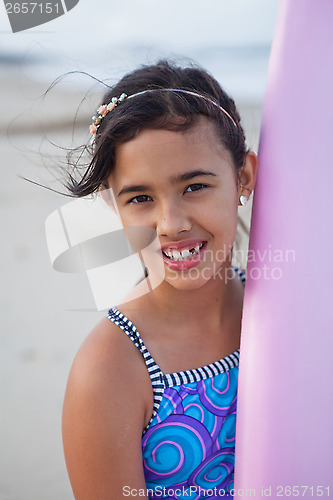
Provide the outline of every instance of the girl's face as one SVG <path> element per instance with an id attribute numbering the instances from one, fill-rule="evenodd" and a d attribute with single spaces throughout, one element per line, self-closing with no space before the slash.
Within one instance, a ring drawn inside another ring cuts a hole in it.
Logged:
<path id="1" fill-rule="evenodd" d="M 114 170 L 108 179 L 108 185 L 112 188 L 118 211 L 125 229 L 129 226 L 142 226 L 153 228 L 156 232 L 158 245 L 151 245 L 142 252 L 143 259 L 149 270 L 150 277 L 164 273 L 164 281 L 179 289 L 195 289 L 200 287 L 213 277 L 217 278 L 219 270 L 227 258 L 235 239 L 237 223 L 238 191 L 235 172 L 230 153 L 221 145 L 214 127 L 209 119 L 202 117 L 193 127 L 185 132 L 147 129 L 140 131 L 135 138 L 117 147 Z"/>

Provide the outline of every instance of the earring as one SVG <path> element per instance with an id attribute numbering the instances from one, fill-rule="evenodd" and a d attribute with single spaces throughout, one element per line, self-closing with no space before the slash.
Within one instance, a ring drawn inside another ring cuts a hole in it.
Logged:
<path id="1" fill-rule="evenodd" d="M 241 196 L 240 197 L 240 202 L 242 206 L 245 206 L 247 204 L 248 200 L 249 199 L 245 196 L 243 195 Z"/>
<path id="2" fill-rule="evenodd" d="M 244 206 L 248 203 L 249 197 L 245 196 L 246 195 L 241 195 L 240 198 L 240 202 L 242 206 Z M 240 183 L 240 187 L 245 190 L 249 191 L 249 196 L 251 195 L 251 191 L 250 189 L 243 187 Z"/>

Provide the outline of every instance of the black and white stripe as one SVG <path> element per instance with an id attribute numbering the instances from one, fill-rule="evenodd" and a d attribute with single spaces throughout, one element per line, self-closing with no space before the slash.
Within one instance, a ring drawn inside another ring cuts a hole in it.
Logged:
<path id="1" fill-rule="evenodd" d="M 114 306 L 113 308 L 108 311 L 107 316 L 110 320 L 120 327 L 133 342 L 134 344 L 139 350 L 143 356 L 151 380 L 154 398 L 153 407 L 153 412 L 149 422 L 143 433 L 144 433 L 155 416 L 158 410 L 163 394 L 165 386 L 163 379 L 163 375 L 159 367 L 152 357 L 144 344 L 138 331 L 134 324 Z"/>
<path id="2" fill-rule="evenodd" d="M 226 372 L 239 364 L 239 357 L 240 351 L 238 350 L 233 353 L 229 355 L 218 361 L 212 363 L 203 367 L 198 368 L 174 373 L 167 374 L 163 374 L 163 378 L 165 386 L 166 387 L 178 386 L 190 383 L 197 382 L 213 377 L 222 373 Z"/>
<path id="3" fill-rule="evenodd" d="M 240 277 L 240 278 L 244 285 L 246 281 L 246 277 L 244 272 L 240 269 L 235 266 L 232 266 L 232 267 L 237 273 Z"/>

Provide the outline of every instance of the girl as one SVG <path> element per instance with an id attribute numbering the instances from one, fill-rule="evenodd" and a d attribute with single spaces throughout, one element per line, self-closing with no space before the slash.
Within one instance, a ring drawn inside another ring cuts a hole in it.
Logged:
<path id="1" fill-rule="evenodd" d="M 182 68 L 163 61 L 128 74 L 106 95 L 90 128 L 94 140 L 92 160 L 83 177 L 77 182 L 71 177 L 70 191 L 79 197 L 99 191 L 111 208 L 117 212 L 125 229 L 133 226 L 153 229 L 159 247 L 148 246 L 141 251 L 147 271 L 146 279 L 139 284 L 136 298 L 113 307 L 84 341 L 74 361 L 69 377 L 63 409 L 63 437 L 66 462 L 75 498 L 79 500 L 105 500 L 139 496 L 148 498 L 191 499 L 218 498 L 231 495 L 233 486 L 237 382 L 244 279 L 243 273 L 231 266 L 232 248 L 236 234 L 238 206 L 246 203 L 255 186 L 257 163 L 255 154 L 247 150 L 239 116 L 234 103 L 211 76 L 198 67 Z M 139 291 L 148 284 L 149 294 Z"/>

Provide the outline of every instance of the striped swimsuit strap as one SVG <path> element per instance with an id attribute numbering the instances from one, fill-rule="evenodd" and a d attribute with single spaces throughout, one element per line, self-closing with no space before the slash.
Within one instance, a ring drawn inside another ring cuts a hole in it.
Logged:
<path id="1" fill-rule="evenodd" d="M 120 327 L 131 340 L 141 353 L 144 359 L 150 378 L 153 390 L 154 399 L 153 404 L 153 412 L 150 420 L 144 431 L 144 433 L 157 413 L 163 394 L 165 386 L 163 378 L 163 374 L 160 368 L 154 360 L 145 345 L 135 325 L 123 314 L 115 307 L 113 307 L 108 311 L 107 316 L 110 320 Z"/>

